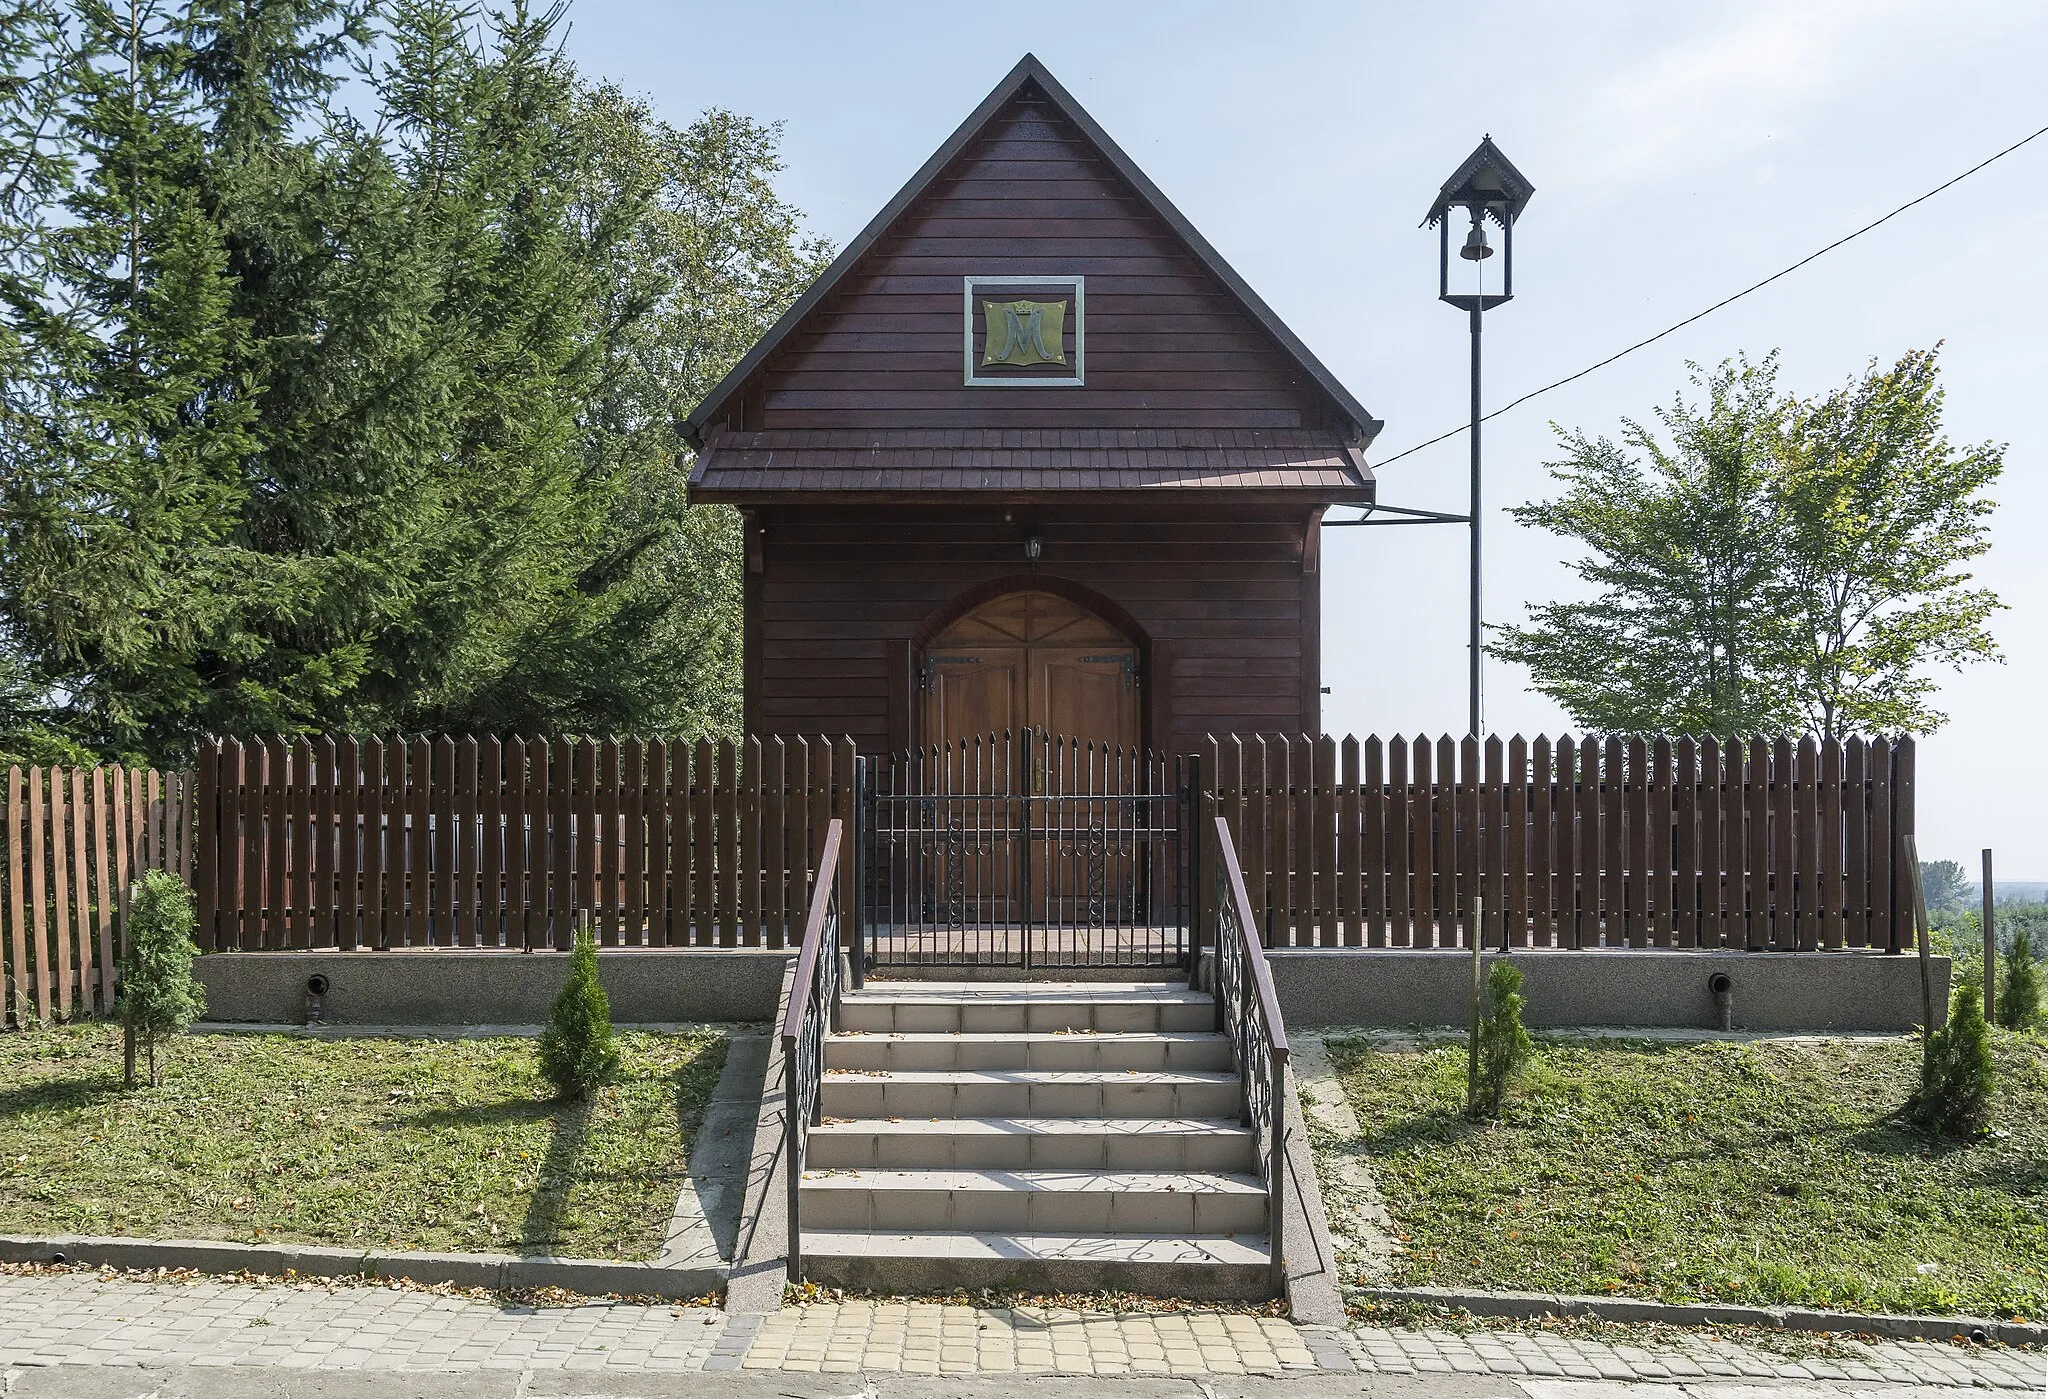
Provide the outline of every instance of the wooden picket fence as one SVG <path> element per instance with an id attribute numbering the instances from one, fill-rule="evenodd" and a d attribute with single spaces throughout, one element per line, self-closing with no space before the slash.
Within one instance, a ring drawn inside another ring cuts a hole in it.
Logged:
<path id="1" fill-rule="evenodd" d="M 6 771 L 5 827 L 0 829 L 0 962 L 4 962 L 4 1015 L 15 1026 L 111 1009 L 117 965 L 123 947 L 130 882 L 147 868 L 169 868 L 189 878 L 192 812 L 186 775 L 141 768 L 15 766 Z"/>
<path id="2" fill-rule="evenodd" d="M 1209 740 L 1203 760 L 1208 801 L 1235 834 L 1248 888 L 1270 946 L 1470 947 L 1475 899 L 1483 899 L 1484 946 L 1900 950 L 1912 944 L 1911 891 L 1903 839 L 1913 832 L 1913 740 L 1551 738 L 1474 740 L 1233 735 Z"/>
<path id="3" fill-rule="evenodd" d="M 196 887 L 202 949 L 563 948 L 584 916 L 607 947 L 790 947 L 800 940 L 811 875 L 830 819 L 856 826 L 856 757 L 850 739 L 768 737 L 731 741 L 439 738 L 206 741 L 192 773 L 120 768 L 9 768 L 0 843 L 0 955 L 6 1018 L 18 1024 L 110 1009 L 131 880 L 146 867 L 174 869 Z M 1478 898 L 1486 946 L 1904 950 L 1914 937 L 1904 839 L 1913 832 L 1914 746 L 1911 739 L 1401 739 L 1231 734 L 1207 740 L 1200 767 L 1204 811 L 1227 817 L 1268 945 L 1415 948 L 1469 947 Z M 856 860 L 844 860 L 841 899 L 854 908 Z"/>
<path id="4" fill-rule="evenodd" d="M 809 881 L 830 818 L 852 825 L 854 754 L 851 739 L 766 737 L 732 741 L 454 738 L 207 741 L 196 770 L 197 833 L 192 867 L 200 914 L 199 942 L 207 950 L 306 948 L 366 949 L 568 947 L 578 918 L 588 915 L 603 946 L 790 948 L 801 941 Z M 842 863 L 846 906 L 852 906 L 852 860 Z"/>

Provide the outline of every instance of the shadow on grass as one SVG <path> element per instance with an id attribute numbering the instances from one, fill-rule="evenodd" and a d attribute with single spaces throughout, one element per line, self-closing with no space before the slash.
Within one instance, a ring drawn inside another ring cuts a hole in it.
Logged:
<path id="1" fill-rule="evenodd" d="M 1486 1130 L 1491 1123 L 1470 1121 L 1461 1111 L 1442 1107 L 1432 1107 L 1413 1112 L 1390 1124 L 1364 1127 L 1355 1141 L 1358 1150 L 1367 1155 L 1391 1154 L 1413 1147 L 1421 1146 L 1452 1147 Z"/>
<path id="2" fill-rule="evenodd" d="M 517 1097 L 490 1103 L 425 1109 L 405 1116 L 392 1126 L 431 1132 L 451 1128 L 551 1122 L 550 1139 L 538 1167 L 538 1177 L 513 1244 L 520 1252 L 545 1253 L 557 1251 L 572 1189 L 577 1185 L 600 1185 L 602 1181 L 582 1179 L 580 1169 L 585 1155 L 595 1103 L 594 1098 L 566 1101 Z"/>
<path id="3" fill-rule="evenodd" d="M 517 1242 L 522 1250 L 545 1253 L 558 1251 L 571 1190 L 584 1156 L 594 1104 L 591 1097 L 547 1105 L 554 1109 L 553 1130 L 536 1187 L 530 1197 Z"/>
<path id="4" fill-rule="evenodd" d="M 495 1125 L 538 1122 L 556 1116 L 563 1106 L 558 1102 L 521 1096 L 492 1103 L 430 1108 L 408 1115 L 393 1123 L 393 1127 L 416 1128 L 431 1130 L 450 1126 Z"/>
<path id="5" fill-rule="evenodd" d="M 1845 1145 L 1869 1156 L 1943 1160 L 1981 1148 L 1988 1144 L 1983 1140 L 1966 1140 L 1943 1137 L 1914 1125 L 1905 1115 L 1903 1107 L 1845 1136 Z"/>
<path id="6" fill-rule="evenodd" d="M 46 1079 L 0 1089 L 0 1120 L 42 1112 L 67 1110 L 91 1106 L 125 1093 L 119 1072 L 106 1072 L 83 1077 Z M 136 1091 L 147 1091 L 146 1079 L 139 1070 Z"/>

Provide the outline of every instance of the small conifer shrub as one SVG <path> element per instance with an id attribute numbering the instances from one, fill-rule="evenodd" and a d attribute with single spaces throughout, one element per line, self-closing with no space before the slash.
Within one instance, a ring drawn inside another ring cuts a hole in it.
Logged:
<path id="1" fill-rule="evenodd" d="M 193 978 L 193 964 L 199 952 L 192 935 L 197 923 L 192 892 L 178 876 L 163 870 L 148 870 L 131 887 L 126 950 L 120 964 L 117 1012 L 123 1027 L 125 1086 L 134 1087 L 138 1050 L 146 1057 L 149 1085 L 160 1085 L 159 1048 L 185 1030 L 205 1012 L 204 988 Z"/>
<path id="2" fill-rule="evenodd" d="M 1971 1138 L 1982 1134 L 1990 1125 L 1995 1077 L 1988 1028 L 1984 1017 L 1981 986 L 1968 981 L 1957 989 L 1948 1024 L 1930 1037 L 1923 1063 L 1921 1084 L 1908 1105 L 1908 1116 L 1924 1129 L 1952 1138 Z"/>
<path id="3" fill-rule="evenodd" d="M 2044 1023 L 2044 1012 L 2048 1012 L 2048 978 L 2032 945 L 2030 930 L 2022 926 L 2005 958 L 2004 974 L 2000 981 L 1996 1002 L 1998 1022 L 2005 1028 L 2019 1030 L 2034 1028 Z"/>
<path id="4" fill-rule="evenodd" d="M 577 928 L 571 955 L 568 980 L 551 1005 L 547 1024 L 539 1042 L 540 1071 L 562 1099 L 584 1097 L 615 1074 L 621 1062 L 609 1015 L 608 998 L 599 981 L 595 940 L 586 924 Z"/>
<path id="5" fill-rule="evenodd" d="M 1534 1046 L 1521 1018 L 1526 1001 L 1521 992 L 1523 973 L 1505 960 L 1493 964 L 1486 980 L 1479 1031 L 1477 1085 L 1471 1112 L 1475 1118 L 1497 1117 L 1509 1090 L 1532 1056 Z"/>

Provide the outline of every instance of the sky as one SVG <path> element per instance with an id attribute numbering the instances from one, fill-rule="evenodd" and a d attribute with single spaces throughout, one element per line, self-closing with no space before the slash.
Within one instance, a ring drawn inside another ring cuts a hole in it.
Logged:
<path id="1" fill-rule="evenodd" d="M 576 0 L 567 48 L 586 72 L 616 80 L 680 123 L 713 106 L 784 123 L 782 193 L 835 245 L 852 238 L 1027 50 L 1037 56 L 1386 428 L 1369 455 L 1376 462 L 1465 421 L 1468 388 L 1465 316 L 1436 302 L 1435 237 L 1417 226 L 1437 188 L 1487 132 L 1537 189 L 1516 230 L 1516 300 L 1487 319 L 1485 372 L 1489 407 L 1580 369 L 1765 277 L 2048 124 L 2048 7 L 2022 0 L 1724 0 L 1712 5 L 1535 2 L 1432 5 L 1015 0 L 1007 5 Z M 2043 228 L 2048 226 L 2048 135 L 1979 175 L 1738 304 L 1486 426 L 1486 618 L 1520 621 L 1527 605 L 1582 594 L 1559 540 L 1516 526 L 1506 508 L 1553 494 L 1554 424 L 1611 436 L 1685 387 L 1689 364 L 1781 351 L 1780 388 L 1818 393 L 1911 348 L 1941 343 L 1950 438 L 2008 444 L 1991 551 L 1975 571 L 2008 605 L 1992 622 L 2005 659 L 1941 678 L 1946 727 L 1920 741 L 1918 820 L 1923 857 L 1976 862 L 1987 845 L 2007 878 L 2048 879 L 2048 484 L 2043 477 Z M 1326 531 L 1324 549 L 1324 728 L 1342 734 L 1464 731 L 1467 535 L 1449 526 Z M 1469 484 L 1462 438 L 1407 457 L 1379 473 L 1382 502 L 1462 512 Z M 1518 668 L 1488 660 L 1485 727 L 1500 734 L 1562 733 L 1571 726 Z"/>

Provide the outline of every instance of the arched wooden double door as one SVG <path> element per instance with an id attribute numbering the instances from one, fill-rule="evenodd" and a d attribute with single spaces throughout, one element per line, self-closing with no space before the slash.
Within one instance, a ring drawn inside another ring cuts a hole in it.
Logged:
<path id="1" fill-rule="evenodd" d="M 999 596 L 951 624 L 926 646 L 922 741 L 927 747 L 1030 728 L 1080 742 L 1134 750 L 1139 742 L 1139 651 L 1133 643 L 1109 623 L 1070 600 L 1048 592 L 1022 591 Z"/>

